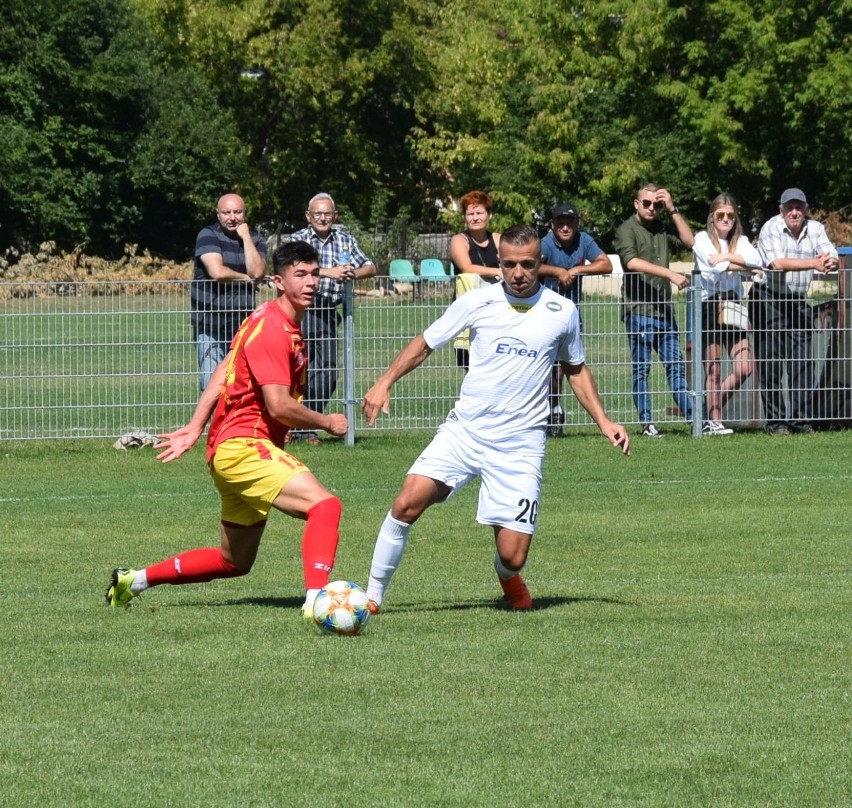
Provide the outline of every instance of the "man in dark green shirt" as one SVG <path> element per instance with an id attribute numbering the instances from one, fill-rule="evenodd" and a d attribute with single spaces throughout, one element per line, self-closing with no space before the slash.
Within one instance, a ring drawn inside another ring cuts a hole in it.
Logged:
<path id="1" fill-rule="evenodd" d="M 662 436 L 653 422 L 648 382 L 653 350 L 657 353 L 664 366 L 669 386 L 677 405 L 688 421 L 692 420 L 692 408 L 686 381 L 685 365 L 679 342 L 679 334 L 671 299 L 671 283 L 681 290 L 689 285 L 689 277 L 669 269 L 671 241 L 679 242 L 688 249 L 692 247 L 694 238 L 690 227 L 675 205 L 669 190 L 648 182 L 640 187 L 633 202 L 635 214 L 621 224 L 616 232 L 614 244 L 624 270 L 622 288 L 623 316 L 632 356 L 632 377 L 633 395 L 644 437 L 658 437 Z M 673 227 L 666 227 L 659 219 L 664 208 L 671 217 Z"/>

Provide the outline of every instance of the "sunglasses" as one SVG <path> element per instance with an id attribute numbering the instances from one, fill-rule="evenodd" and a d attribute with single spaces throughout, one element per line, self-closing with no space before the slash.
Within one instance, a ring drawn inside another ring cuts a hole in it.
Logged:
<path id="1" fill-rule="evenodd" d="M 720 211 L 715 212 L 715 220 L 720 222 L 725 220 L 736 221 L 736 214 Z"/>
<path id="2" fill-rule="evenodd" d="M 530 259 L 520 261 L 502 260 L 500 262 L 501 269 L 512 270 L 519 266 L 525 270 L 534 270 L 538 265 L 538 261 Z"/>
<path id="3" fill-rule="evenodd" d="M 641 200 L 642 208 L 648 209 L 652 207 L 656 210 L 660 210 L 663 206 L 661 202 L 646 199 Z"/>

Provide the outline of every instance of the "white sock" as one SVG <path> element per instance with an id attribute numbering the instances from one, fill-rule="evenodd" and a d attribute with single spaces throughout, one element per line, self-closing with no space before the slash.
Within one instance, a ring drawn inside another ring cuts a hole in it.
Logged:
<path id="1" fill-rule="evenodd" d="M 305 601 L 305 605 L 312 608 L 320 589 L 316 588 L 314 589 L 308 589 L 306 592 Z"/>
<path id="2" fill-rule="evenodd" d="M 382 603 L 384 593 L 392 577 L 400 563 L 407 543 L 411 525 L 394 519 L 389 512 L 382 523 L 375 545 L 367 588 L 368 597 L 378 605 Z"/>
<path id="3" fill-rule="evenodd" d="M 510 570 L 504 565 L 500 557 L 499 552 L 495 552 L 494 565 L 495 570 L 499 578 L 506 581 L 513 577 L 514 575 L 518 574 L 519 570 Z"/>
<path id="4" fill-rule="evenodd" d="M 147 579 L 147 574 L 145 569 L 136 571 L 135 576 L 130 588 L 132 594 L 136 595 L 146 590 L 149 586 Z"/>

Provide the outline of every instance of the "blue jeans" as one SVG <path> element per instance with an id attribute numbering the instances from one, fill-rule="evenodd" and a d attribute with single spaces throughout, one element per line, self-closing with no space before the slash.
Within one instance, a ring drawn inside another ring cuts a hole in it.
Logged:
<path id="1" fill-rule="evenodd" d="M 674 317 L 666 318 L 636 314 L 626 314 L 625 323 L 632 359 L 632 381 L 634 402 L 642 424 L 652 423 L 651 397 L 648 388 L 648 376 L 651 368 L 652 350 L 656 351 L 664 366 L 667 379 L 675 402 L 688 421 L 692 420 L 692 404 L 686 380 L 685 365 L 680 346 L 677 322 Z"/>
<path id="2" fill-rule="evenodd" d="M 199 370 L 199 381 L 200 391 L 204 390 L 218 364 L 223 360 L 229 349 L 231 342 L 219 340 L 207 334 L 198 331 L 196 342 Z"/>

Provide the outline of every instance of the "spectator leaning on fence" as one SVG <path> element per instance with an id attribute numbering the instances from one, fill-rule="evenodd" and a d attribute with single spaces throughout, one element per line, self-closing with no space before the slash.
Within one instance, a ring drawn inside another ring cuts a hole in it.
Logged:
<path id="1" fill-rule="evenodd" d="M 814 367 L 812 349 L 813 312 L 806 299 L 813 275 L 837 270 L 839 263 L 837 250 L 828 237 L 822 224 L 810 218 L 806 196 L 799 188 L 788 188 L 781 195 L 779 213 L 764 224 L 759 234 L 758 248 L 766 273 L 766 285 L 754 285 L 751 291 L 751 317 L 767 433 L 774 435 L 788 435 L 792 432 L 813 433 Z M 782 377 L 786 367 L 790 406 L 787 412 L 782 385 Z"/>
<path id="2" fill-rule="evenodd" d="M 310 200 L 306 214 L 309 226 L 292 234 L 289 239 L 309 242 L 317 251 L 319 256 L 320 278 L 318 291 L 312 306 L 306 311 L 302 326 L 310 360 L 305 405 L 318 412 L 323 412 L 336 389 L 338 373 L 338 328 L 341 318 L 336 307 L 342 302 L 345 283 L 375 276 L 375 267 L 350 233 L 336 223 L 338 216 L 333 198 L 328 193 L 319 193 Z M 294 434 L 313 444 L 321 443 L 316 434 L 311 432 Z"/>
<path id="3" fill-rule="evenodd" d="M 669 191 L 649 182 L 640 187 L 633 202 L 635 213 L 617 228 L 614 243 L 624 270 L 622 287 L 623 315 L 631 351 L 633 396 L 642 426 L 642 436 L 659 438 L 661 434 L 653 422 L 648 378 L 651 366 L 652 350 L 656 351 L 664 366 L 668 382 L 675 402 L 688 421 L 692 420 L 692 408 L 685 376 L 685 365 L 679 342 L 679 334 L 672 303 L 671 284 L 682 290 L 689 285 L 689 277 L 669 269 L 671 243 L 681 243 L 689 249 L 693 246 L 694 238 L 688 223 L 675 205 Z M 674 227 L 665 227 L 659 218 L 664 208 L 671 217 Z"/>
<path id="4" fill-rule="evenodd" d="M 266 270 L 266 245 L 259 233 L 249 227 L 245 217 L 245 203 L 239 195 L 225 194 L 217 203 L 217 222 L 202 229 L 196 239 L 193 280 L 190 291 L 192 328 L 198 356 L 200 390 L 204 390 L 210 377 L 227 352 L 233 337 L 242 322 L 255 308 L 255 290 L 257 282 L 263 278 Z"/>
<path id="5" fill-rule="evenodd" d="M 498 250 L 501 234 L 493 232 L 488 229 L 492 216 L 492 200 L 485 192 L 477 190 L 466 193 L 460 200 L 460 206 L 464 217 L 466 229 L 452 237 L 450 244 L 450 257 L 456 271 L 456 298 L 473 289 L 493 284 L 501 279 L 499 267 Z M 469 334 L 465 332 L 457 337 L 453 345 L 458 366 L 467 369 L 469 362 Z"/>
<path id="6" fill-rule="evenodd" d="M 612 274 L 612 264 L 609 258 L 589 234 L 579 229 L 579 212 L 572 203 L 558 204 L 551 211 L 550 230 L 541 241 L 542 263 L 540 274 L 542 284 L 574 302 L 578 309 L 582 295 L 582 275 L 597 275 Z M 563 375 L 560 364 L 555 363 L 551 380 L 551 412 L 547 435 L 554 437 L 562 435 L 565 416 L 560 401 Z"/>
<path id="7" fill-rule="evenodd" d="M 722 410 L 730 396 L 741 387 L 753 370 L 747 326 L 737 315 L 746 313 L 740 302 L 743 298 L 743 273 L 756 282 L 762 282 L 764 275 L 759 254 L 743 233 L 736 200 L 728 194 L 720 194 L 711 203 L 705 229 L 696 234 L 693 249 L 695 271 L 700 272 L 702 283 L 702 353 L 705 365 L 706 425 L 705 435 L 725 435 L 733 432 L 722 423 Z M 730 373 L 722 380 L 723 350 L 727 351 L 731 364 Z"/>

